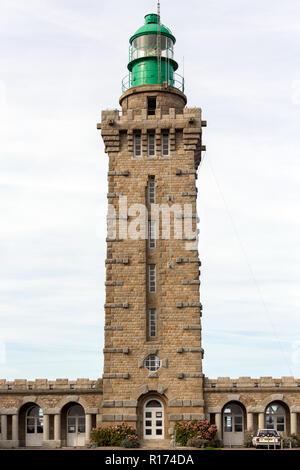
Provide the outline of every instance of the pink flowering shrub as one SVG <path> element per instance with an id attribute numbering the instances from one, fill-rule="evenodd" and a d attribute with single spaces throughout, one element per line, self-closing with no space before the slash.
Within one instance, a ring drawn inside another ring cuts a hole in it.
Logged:
<path id="1" fill-rule="evenodd" d="M 197 421 L 196 419 L 192 421 L 182 422 L 176 422 L 174 428 L 174 432 L 176 432 L 176 440 L 180 445 L 186 446 L 188 439 L 195 438 L 208 441 L 212 441 L 217 433 L 217 427 L 206 420 Z"/>
<path id="2" fill-rule="evenodd" d="M 96 428 L 92 429 L 90 441 L 95 444 L 96 444 L 100 447 L 118 446 L 119 447 L 123 441 L 127 438 L 132 436 L 134 441 L 138 440 L 135 429 L 123 423 L 121 425 L 103 426 Z"/>

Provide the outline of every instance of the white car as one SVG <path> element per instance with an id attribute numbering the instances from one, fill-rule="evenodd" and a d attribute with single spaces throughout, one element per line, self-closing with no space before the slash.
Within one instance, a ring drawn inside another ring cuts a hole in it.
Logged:
<path id="1" fill-rule="evenodd" d="M 275 447 L 280 447 L 281 440 L 280 436 L 277 431 L 278 430 L 272 429 L 259 429 L 257 432 L 256 436 L 253 437 L 252 442 L 253 446 L 257 448 L 262 447 L 270 447 L 271 449 Z"/>

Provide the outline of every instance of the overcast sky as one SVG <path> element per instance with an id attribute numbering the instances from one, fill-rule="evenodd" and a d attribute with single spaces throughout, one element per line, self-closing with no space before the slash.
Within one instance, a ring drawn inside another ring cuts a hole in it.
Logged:
<path id="1" fill-rule="evenodd" d="M 156 10 L 155 0 L 142 0 L 105 2 L 97 0 L 0 0 L 0 338 L 0 378 L 14 378 L 100 377 L 102 372 L 105 264 L 105 222 L 107 199 L 107 160 L 96 124 L 100 121 L 101 109 L 117 108 L 122 79 L 127 73 L 128 39 L 144 22 L 144 15 Z M 205 350 L 204 373 L 211 378 L 222 376 L 300 376 L 300 222 L 299 213 L 300 191 L 300 60 L 300 3 L 296 0 L 186 0 L 161 0 L 162 22 L 169 27 L 177 38 L 175 53 L 182 74 L 183 56 L 188 106 L 202 108 L 209 127 L 203 133 L 207 151 L 200 168 L 198 209 L 200 217 L 201 299 L 203 306 L 203 346 Z"/>

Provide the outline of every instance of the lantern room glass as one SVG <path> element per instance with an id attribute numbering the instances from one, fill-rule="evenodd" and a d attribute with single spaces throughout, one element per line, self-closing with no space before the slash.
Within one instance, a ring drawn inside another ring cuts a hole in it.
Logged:
<path id="1" fill-rule="evenodd" d="M 132 61 L 139 58 L 145 57 L 158 56 L 158 34 L 149 34 L 140 36 L 133 40 L 132 44 L 130 47 L 130 55 L 129 60 Z M 174 44 L 171 38 L 161 35 L 161 55 L 166 58 L 173 59 L 174 53 Z"/>

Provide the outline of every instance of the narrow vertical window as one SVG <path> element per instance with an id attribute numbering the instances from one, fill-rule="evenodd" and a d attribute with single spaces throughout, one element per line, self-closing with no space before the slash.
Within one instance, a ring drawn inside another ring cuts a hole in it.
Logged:
<path id="1" fill-rule="evenodd" d="M 156 291 L 156 267 L 154 264 L 150 264 L 152 265 L 149 265 L 149 289 L 150 293 L 155 293 Z"/>
<path id="2" fill-rule="evenodd" d="M 155 177 L 153 176 L 149 176 L 148 183 L 148 198 L 149 204 L 154 204 L 155 202 Z"/>
<path id="3" fill-rule="evenodd" d="M 152 132 L 148 134 L 148 156 L 155 156 L 156 151 L 155 144 L 155 134 L 156 133 Z"/>
<path id="4" fill-rule="evenodd" d="M 134 155 L 137 156 L 141 156 L 142 152 L 141 151 L 141 133 L 139 132 L 134 134 Z"/>
<path id="5" fill-rule="evenodd" d="M 149 248 L 152 249 L 156 247 L 156 221 L 150 221 L 149 224 Z"/>
<path id="6" fill-rule="evenodd" d="M 156 109 L 156 97 L 148 97 L 148 115 L 155 115 Z"/>
<path id="7" fill-rule="evenodd" d="M 165 131 L 162 134 L 162 155 L 165 156 L 169 155 L 169 132 Z"/>
<path id="8" fill-rule="evenodd" d="M 157 321 L 156 310 L 154 309 L 150 309 L 149 314 L 149 334 L 150 338 L 153 338 L 157 336 Z"/>

